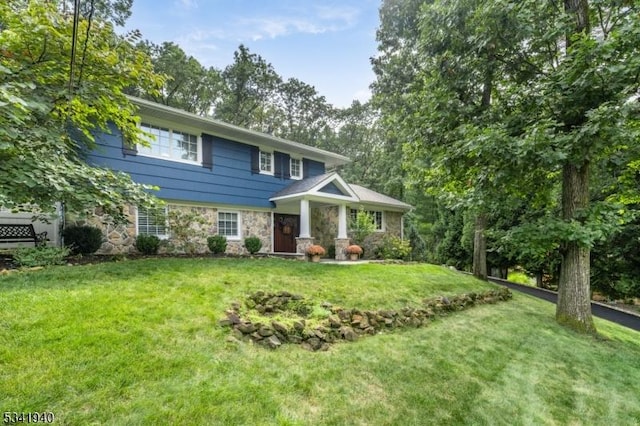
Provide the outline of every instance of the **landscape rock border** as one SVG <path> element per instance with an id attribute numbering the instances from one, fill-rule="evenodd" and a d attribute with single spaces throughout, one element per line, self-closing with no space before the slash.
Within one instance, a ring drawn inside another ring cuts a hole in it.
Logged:
<path id="1" fill-rule="evenodd" d="M 424 326 L 437 317 L 441 317 L 453 312 L 464 310 L 478 305 L 489 304 L 510 300 L 513 294 L 505 287 L 479 293 L 471 292 L 448 297 L 442 296 L 423 300 L 421 308 L 407 307 L 399 309 L 375 310 L 347 309 L 333 306 L 325 302 L 321 306 L 331 314 L 316 327 L 309 327 L 305 319 L 311 312 L 313 305 L 302 296 L 283 291 L 275 293 L 259 291 L 249 296 L 245 302 L 246 309 L 257 311 L 269 323 L 255 322 L 241 316 L 242 307 L 240 303 L 233 303 L 231 309 L 226 311 L 226 318 L 219 320 L 219 325 L 231 328 L 234 337 L 243 341 L 250 341 L 274 350 L 285 343 L 298 344 L 310 351 L 327 351 L 332 343 L 343 341 L 355 341 L 361 337 L 399 328 Z M 269 316 L 279 312 L 288 312 L 299 317 L 289 326 L 275 320 L 269 321 Z"/>

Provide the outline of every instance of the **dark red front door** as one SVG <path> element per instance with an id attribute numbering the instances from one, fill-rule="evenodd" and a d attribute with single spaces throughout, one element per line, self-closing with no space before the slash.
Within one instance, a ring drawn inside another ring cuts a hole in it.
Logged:
<path id="1" fill-rule="evenodd" d="M 299 229 L 300 219 L 299 215 L 274 214 L 274 252 L 291 253 L 296 253 L 296 242 L 295 238 L 299 235 Z"/>

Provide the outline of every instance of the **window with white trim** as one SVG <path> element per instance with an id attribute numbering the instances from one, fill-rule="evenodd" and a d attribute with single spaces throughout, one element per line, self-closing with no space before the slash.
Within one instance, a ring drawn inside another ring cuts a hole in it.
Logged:
<path id="1" fill-rule="evenodd" d="M 160 238 L 168 238 L 167 225 L 167 212 L 166 208 L 162 208 L 154 210 L 149 210 L 142 208 L 137 208 L 137 235 L 154 235 Z"/>
<path id="2" fill-rule="evenodd" d="M 376 231 L 383 231 L 383 211 L 365 210 L 364 212 L 368 214 L 372 219 L 375 226 Z M 351 223 L 355 222 L 359 209 L 350 209 L 350 221 Z"/>
<path id="3" fill-rule="evenodd" d="M 300 159 L 294 158 L 290 158 L 290 177 L 293 179 L 302 179 L 303 175 L 302 164 L 302 160 Z"/>
<path id="4" fill-rule="evenodd" d="M 240 215 L 238 212 L 218 211 L 218 234 L 226 237 L 229 239 L 241 239 L 240 226 Z"/>
<path id="5" fill-rule="evenodd" d="M 196 162 L 200 161 L 201 155 L 201 142 L 199 137 L 195 135 L 159 126 L 143 123 L 140 126 L 143 131 L 151 134 L 153 137 L 144 136 L 149 144 L 149 146 L 138 145 L 138 153 L 143 155 L 179 161 Z"/>
<path id="6" fill-rule="evenodd" d="M 274 172 L 273 167 L 274 163 L 273 158 L 273 152 L 264 151 L 260 150 L 259 155 L 260 169 L 260 173 L 269 174 L 273 174 Z"/>

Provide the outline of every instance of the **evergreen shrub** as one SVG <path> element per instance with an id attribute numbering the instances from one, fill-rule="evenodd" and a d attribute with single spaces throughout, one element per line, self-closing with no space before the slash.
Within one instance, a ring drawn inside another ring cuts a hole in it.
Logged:
<path id="1" fill-rule="evenodd" d="M 63 230 L 63 234 L 65 245 L 70 249 L 72 254 L 88 255 L 96 252 L 101 247 L 103 238 L 102 232 L 99 228 L 87 225 L 81 226 L 68 226 Z"/>

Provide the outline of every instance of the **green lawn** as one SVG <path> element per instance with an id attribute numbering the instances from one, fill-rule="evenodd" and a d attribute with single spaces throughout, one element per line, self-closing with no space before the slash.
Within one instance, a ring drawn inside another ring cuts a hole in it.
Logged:
<path id="1" fill-rule="evenodd" d="M 309 352 L 290 344 L 273 351 L 230 339 L 229 329 L 216 325 L 230 304 L 257 290 L 295 292 L 320 303 L 372 309 L 418 306 L 423 298 L 492 288 L 472 278 L 432 265 L 326 265 L 274 259 L 159 259 L 73 267 L 56 267 L 41 271 L 16 273 L 0 277 L 0 412 L 53 411 L 57 424 L 335 424 L 403 425 L 446 424 L 598 424 L 621 425 L 640 424 L 640 334 L 598 319 L 596 324 L 604 339 L 576 335 L 554 324 L 554 306 L 517 293 L 512 301 L 475 307 L 437 320 L 423 329 L 405 329 L 332 346 L 328 352 Z"/>

